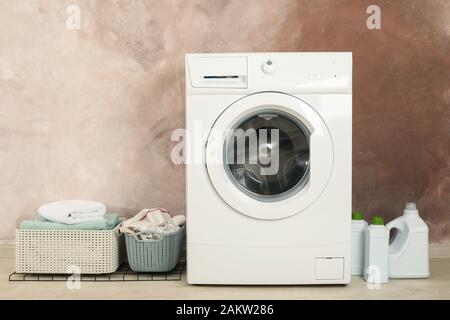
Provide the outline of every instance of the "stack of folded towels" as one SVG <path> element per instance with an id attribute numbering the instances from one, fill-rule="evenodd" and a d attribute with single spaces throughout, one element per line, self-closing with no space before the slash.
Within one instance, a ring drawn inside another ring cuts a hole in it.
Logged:
<path id="1" fill-rule="evenodd" d="M 21 222 L 20 229 L 45 230 L 113 230 L 121 221 L 119 215 L 112 213 L 107 213 L 106 206 L 102 203 L 93 201 L 73 200 L 68 201 L 62 201 L 49 203 L 38 208 L 38 216 L 33 220 L 26 220 Z"/>

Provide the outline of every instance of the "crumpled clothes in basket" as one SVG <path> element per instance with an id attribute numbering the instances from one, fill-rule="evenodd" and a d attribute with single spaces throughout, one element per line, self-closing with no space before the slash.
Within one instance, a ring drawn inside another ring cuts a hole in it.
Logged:
<path id="1" fill-rule="evenodd" d="M 172 233 L 178 231 L 185 222 L 185 217 L 182 215 L 171 216 L 167 210 L 160 208 L 154 208 L 152 209 L 143 209 L 135 216 L 123 222 L 120 231 L 123 233 L 134 234 L 139 240 L 157 240 L 161 238 L 161 235 Z"/>

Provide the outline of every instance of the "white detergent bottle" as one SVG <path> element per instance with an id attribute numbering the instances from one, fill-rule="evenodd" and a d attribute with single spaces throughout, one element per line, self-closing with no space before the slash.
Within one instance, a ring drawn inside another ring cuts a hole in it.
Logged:
<path id="1" fill-rule="evenodd" d="M 373 216 L 371 221 L 371 225 L 367 229 L 365 240 L 365 248 L 364 271 L 364 278 L 368 283 L 375 284 L 388 283 L 388 261 L 389 239 L 389 232 L 384 223 L 383 217 L 377 216 Z"/>
<path id="2" fill-rule="evenodd" d="M 351 247 L 352 275 L 358 275 L 362 276 L 364 269 L 364 260 L 365 242 L 365 238 L 367 230 L 368 224 L 364 219 L 363 214 L 358 211 L 352 213 L 352 242 Z"/>
<path id="3" fill-rule="evenodd" d="M 429 264 L 428 241 L 429 231 L 427 225 L 420 217 L 415 202 L 407 202 L 403 211 L 403 215 L 390 222 L 386 226 L 389 230 L 394 229 L 397 231 L 390 243 L 389 250 L 389 278 L 425 278 L 429 277 Z"/>

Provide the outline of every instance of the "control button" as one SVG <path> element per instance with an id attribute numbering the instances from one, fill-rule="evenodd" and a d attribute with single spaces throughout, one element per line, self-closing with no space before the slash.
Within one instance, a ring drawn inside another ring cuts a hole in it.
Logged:
<path id="1" fill-rule="evenodd" d="M 269 59 L 263 63 L 262 67 L 262 71 L 267 74 L 270 74 L 275 72 L 275 66 L 273 62 Z"/>

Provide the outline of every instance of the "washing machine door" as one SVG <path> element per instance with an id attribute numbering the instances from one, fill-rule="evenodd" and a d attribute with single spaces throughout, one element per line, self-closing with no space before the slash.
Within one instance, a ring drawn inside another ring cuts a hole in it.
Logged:
<path id="1" fill-rule="evenodd" d="M 298 98 L 287 94 L 271 92 L 264 92 L 247 96 L 233 103 L 219 116 L 209 134 L 205 148 L 205 161 L 208 174 L 212 184 L 219 195 L 226 203 L 240 213 L 255 218 L 268 220 L 285 218 L 299 213 L 318 199 L 329 181 L 333 165 L 333 146 L 329 131 L 323 120 L 313 108 Z"/>

